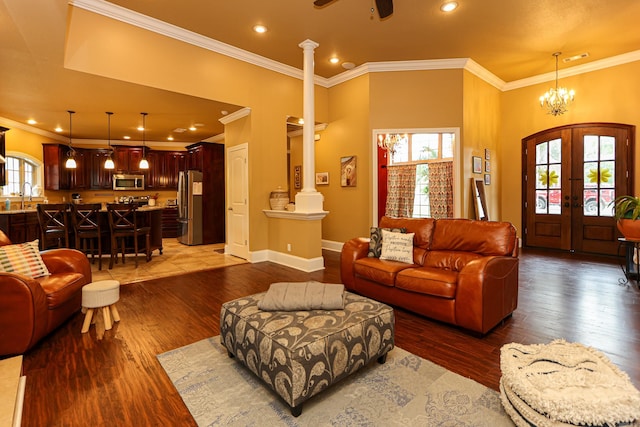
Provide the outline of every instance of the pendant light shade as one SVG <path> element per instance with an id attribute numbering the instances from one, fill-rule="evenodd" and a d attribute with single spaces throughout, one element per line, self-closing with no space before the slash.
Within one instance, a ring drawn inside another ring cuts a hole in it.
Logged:
<path id="1" fill-rule="evenodd" d="M 108 116 L 108 142 L 109 152 L 108 157 L 105 161 L 104 166 L 105 169 L 110 170 L 114 170 L 115 166 L 112 155 L 113 155 L 113 150 L 110 143 L 110 123 L 111 115 L 113 115 L 113 112 L 105 112 Z"/>
<path id="2" fill-rule="evenodd" d="M 69 117 L 69 150 L 67 154 L 67 159 L 64 166 L 68 169 L 76 169 L 77 165 L 75 158 L 75 151 L 72 147 L 72 115 L 76 112 L 68 109 Z"/>
<path id="3" fill-rule="evenodd" d="M 139 167 L 142 171 L 143 170 L 149 169 L 149 164 L 146 158 L 146 143 L 145 139 L 146 125 L 146 117 L 148 113 L 144 112 L 141 113 L 143 121 L 142 127 L 143 137 L 143 146 L 142 159 L 140 160 Z"/>

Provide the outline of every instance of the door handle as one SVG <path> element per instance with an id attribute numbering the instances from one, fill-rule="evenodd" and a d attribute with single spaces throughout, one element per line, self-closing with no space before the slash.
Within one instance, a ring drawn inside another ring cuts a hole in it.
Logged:
<path id="1" fill-rule="evenodd" d="M 572 205 L 568 202 L 565 202 L 564 205 L 564 207 L 568 207 L 567 208 L 571 206 Z"/>
<path id="2" fill-rule="evenodd" d="M 233 208 L 231 207 L 228 208 L 229 211 L 233 211 Z"/>

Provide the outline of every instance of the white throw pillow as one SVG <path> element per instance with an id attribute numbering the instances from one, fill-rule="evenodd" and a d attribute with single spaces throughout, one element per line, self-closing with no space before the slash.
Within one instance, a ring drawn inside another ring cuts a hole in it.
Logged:
<path id="1" fill-rule="evenodd" d="M 413 264 L 413 245 L 414 233 L 400 233 L 387 231 L 383 229 L 382 232 L 382 249 L 380 259 L 391 260 Z"/>
<path id="2" fill-rule="evenodd" d="M 38 240 L 34 240 L 36 241 L 19 244 L 8 245 L 0 247 L 0 271 L 21 274 L 33 278 L 37 278 L 50 275 L 49 271 L 43 261 L 39 251 Z"/>

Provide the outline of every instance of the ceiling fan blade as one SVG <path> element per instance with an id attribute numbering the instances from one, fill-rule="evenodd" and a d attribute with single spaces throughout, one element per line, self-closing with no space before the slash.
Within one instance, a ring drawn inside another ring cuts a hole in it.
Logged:
<path id="1" fill-rule="evenodd" d="M 380 18 L 383 19 L 393 14 L 393 0 L 376 0 L 376 7 L 377 7 Z"/>
<path id="2" fill-rule="evenodd" d="M 326 5 L 335 0 L 315 0 L 314 2 L 314 6 L 321 7 Z"/>

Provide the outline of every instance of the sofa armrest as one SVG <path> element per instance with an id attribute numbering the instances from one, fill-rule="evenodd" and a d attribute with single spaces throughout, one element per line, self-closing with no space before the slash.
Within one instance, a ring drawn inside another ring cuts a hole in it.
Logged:
<path id="1" fill-rule="evenodd" d="M 22 354 L 45 335 L 48 331 L 47 318 L 47 305 L 45 293 L 38 281 L 27 276 L 13 273 L 0 272 L 0 356 Z"/>
<path id="2" fill-rule="evenodd" d="M 458 283 L 455 301 L 456 323 L 462 327 L 485 334 L 516 309 L 518 296 L 518 274 L 519 262 L 518 258 L 509 256 L 488 256 L 470 262 L 459 272 Z"/>
<path id="3" fill-rule="evenodd" d="M 86 279 L 86 283 L 91 283 L 92 277 L 91 267 L 88 259 L 86 255 L 78 250 L 62 248 L 60 249 L 53 249 L 41 252 L 43 260 L 51 274 L 70 272 L 77 272 L 83 274 Z"/>
<path id="4" fill-rule="evenodd" d="M 353 289 L 355 283 L 354 280 L 355 277 L 354 264 L 356 260 L 366 257 L 369 249 L 369 238 L 359 237 L 350 240 L 344 243 L 341 253 L 340 270 L 342 283 L 345 285 L 347 289 Z"/>

